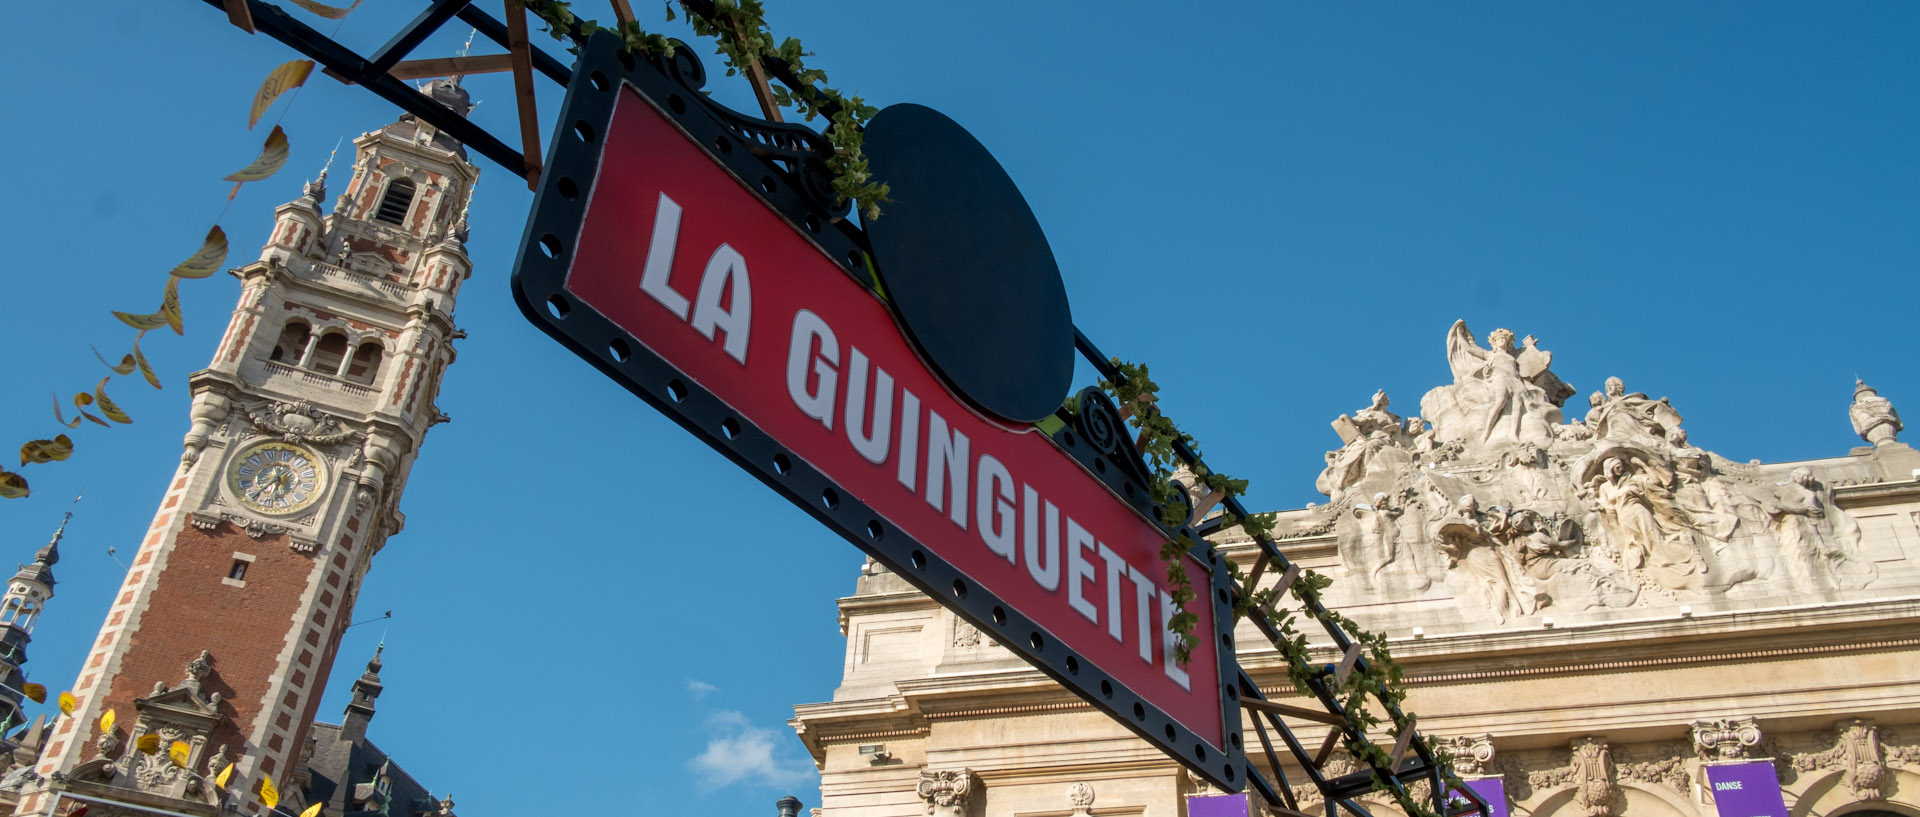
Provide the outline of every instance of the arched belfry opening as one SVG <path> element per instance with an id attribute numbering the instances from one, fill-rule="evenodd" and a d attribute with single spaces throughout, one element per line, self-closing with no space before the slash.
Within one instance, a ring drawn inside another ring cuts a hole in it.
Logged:
<path id="1" fill-rule="evenodd" d="M 374 215 L 377 220 L 397 225 L 403 224 L 415 196 L 416 185 L 408 179 L 395 179 L 388 186 Z"/>

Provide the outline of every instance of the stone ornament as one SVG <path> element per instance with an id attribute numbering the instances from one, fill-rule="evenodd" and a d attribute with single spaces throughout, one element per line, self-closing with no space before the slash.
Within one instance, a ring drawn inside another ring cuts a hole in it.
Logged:
<path id="1" fill-rule="evenodd" d="M 1853 429 L 1865 441 L 1875 446 L 1884 446 L 1897 442 L 1897 433 L 1904 429 L 1897 412 L 1890 401 L 1878 395 L 1874 388 L 1857 379 L 1849 415 Z"/>
<path id="2" fill-rule="evenodd" d="M 1762 735 L 1755 719 L 1751 717 L 1740 717 L 1709 720 L 1696 720 L 1690 725 L 1693 747 L 1699 759 L 1704 762 L 1747 759 L 1751 748 L 1759 744 Z"/>
<path id="3" fill-rule="evenodd" d="M 1865 800 L 1879 800 L 1887 797 L 1886 787 L 1892 782 L 1887 763 L 1895 759 L 1883 750 L 1880 731 L 1872 720 L 1852 719 L 1835 723 L 1835 745 L 1827 751 L 1795 755 L 1791 764 L 1796 771 L 1837 770 L 1842 772 L 1842 781 L 1855 797 Z"/>
<path id="4" fill-rule="evenodd" d="M 1090 810 L 1095 800 L 1095 793 L 1091 784 L 1084 782 L 1076 782 L 1068 786 L 1067 793 L 1067 799 L 1073 810 L 1071 817 L 1090 817 Z"/>
<path id="5" fill-rule="evenodd" d="M 1496 330 L 1481 347 L 1463 322 L 1456 322 L 1445 340 L 1454 382 L 1429 391 L 1421 400 L 1420 417 L 1401 420 L 1385 392 L 1376 392 L 1366 407 L 1332 421 L 1342 447 L 1327 453 L 1316 487 L 1331 500 L 1291 536 L 1333 533 L 1343 572 L 1364 596 L 1439 594 L 1452 597 L 1466 620 L 1502 624 L 1537 615 L 1710 603 L 1750 582 L 1770 593 L 1803 594 L 1864 589 L 1879 577 L 1872 561 L 1861 555 L 1859 524 L 1833 501 L 1833 486 L 1813 470 L 1792 471 L 1732 461 L 1693 446 L 1671 401 L 1628 390 L 1621 378 L 1609 378 L 1580 419 L 1567 422 L 1560 406 L 1575 392 L 1550 370 L 1554 358 L 1531 337 L 1516 347 L 1512 331 Z M 1877 396 L 1862 392 L 1855 404 L 1878 413 Z"/>
<path id="6" fill-rule="evenodd" d="M 921 770 L 916 788 L 917 795 L 928 803 L 926 814 L 930 817 L 962 817 L 966 812 L 967 801 L 973 786 L 973 773 L 968 767 L 955 770 Z"/>
<path id="7" fill-rule="evenodd" d="M 274 402 L 248 411 L 249 418 L 257 429 L 263 433 L 273 435 L 288 443 L 308 443 L 316 445 L 332 445 L 360 436 L 353 430 L 348 428 L 338 419 L 324 412 L 310 402 L 303 400 L 295 403 Z"/>
<path id="8" fill-rule="evenodd" d="M 1615 779 L 1616 770 L 1610 749 L 1604 737 L 1586 736 L 1571 740 L 1569 745 L 1571 752 L 1568 764 L 1563 767 L 1530 772 L 1526 777 L 1530 789 L 1546 789 L 1568 786 L 1574 787 L 1574 801 L 1584 809 L 1588 817 L 1611 817 L 1618 788 Z"/>
<path id="9" fill-rule="evenodd" d="M 1618 790 L 1613 777 L 1615 771 L 1608 745 L 1603 738 L 1583 737 L 1571 741 L 1573 781 L 1577 787 L 1576 798 L 1586 809 L 1589 817 L 1608 817 L 1612 812 L 1612 803 Z"/>
<path id="10" fill-rule="evenodd" d="M 1468 776 L 1479 776 L 1487 774 L 1496 754 L 1490 734 L 1485 733 L 1475 736 L 1457 736 L 1445 739 L 1441 746 L 1453 756 L 1453 767 L 1457 774 Z"/>

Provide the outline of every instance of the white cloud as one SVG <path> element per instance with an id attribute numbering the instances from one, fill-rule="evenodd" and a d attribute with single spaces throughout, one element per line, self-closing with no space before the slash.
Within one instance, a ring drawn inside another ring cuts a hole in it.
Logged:
<path id="1" fill-rule="evenodd" d="M 717 687 L 711 684 L 695 679 L 688 678 L 686 682 L 686 688 L 688 692 L 696 701 L 702 700 L 709 694 L 718 691 Z"/>
<path id="2" fill-rule="evenodd" d="M 741 784 L 778 789 L 791 788 L 810 781 L 816 773 L 811 763 L 803 759 L 789 757 L 787 752 L 776 752 L 776 740 L 781 736 L 775 730 L 756 727 L 740 712 L 720 709 L 708 718 L 709 739 L 703 752 L 691 759 L 688 765 L 695 774 L 701 787 L 710 790 Z"/>

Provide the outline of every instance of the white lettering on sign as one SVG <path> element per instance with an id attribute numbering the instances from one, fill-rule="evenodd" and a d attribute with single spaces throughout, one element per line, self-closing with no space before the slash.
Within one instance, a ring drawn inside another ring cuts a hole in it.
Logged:
<path id="1" fill-rule="evenodd" d="M 787 368 L 787 384 L 790 397 L 803 413 L 819 421 L 830 431 L 833 426 L 833 407 L 838 371 L 832 367 L 839 361 L 839 346 L 830 328 L 813 312 L 803 309 L 795 315 Z M 808 367 L 809 357 L 813 363 L 810 374 Z"/>
<path id="2" fill-rule="evenodd" d="M 714 340 L 717 331 L 726 333 L 722 349 L 740 364 L 745 365 L 751 322 L 752 297 L 746 261 L 730 244 L 722 243 L 713 252 L 705 268 L 693 303 L 670 285 L 670 277 L 683 213 L 682 207 L 662 192 L 657 201 L 656 216 L 639 286 L 641 290 L 682 320 L 689 320 L 689 308 L 692 307 L 690 325 L 709 340 Z"/>
<path id="3" fill-rule="evenodd" d="M 1713 785 L 1716 791 L 1738 790 L 1742 790 L 1742 781 L 1728 781 L 1726 782 L 1717 782 Z"/>
<path id="4" fill-rule="evenodd" d="M 652 235 L 644 265 L 640 289 L 683 320 L 687 318 L 690 304 L 687 298 L 670 287 L 671 266 L 677 245 L 682 208 L 662 191 L 658 199 Z"/>
<path id="5" fill-rule="evenodd" d="M 855 345 L 843 346 L 823 317 L 807 309 L 797 309 L 794 315 L 785 372 L 792 405 L 831 432 L 840 418 L 839 436 L 865 461 L 883 467 L 894 457 L 897 483 L 964 531 L 970 531 L 987 551 L 1024 571 L 1041 590 L 1057 595 L 1065 583 L 1064 604 L 1122 645 L 1132 640 L 1142 661 L 1153 666 L 1157 647 L 1165 677 L 1189 691 L 1192 682 L 1175 658 L 1179 638 L 1167 625 L 1180 611 L 1150 573 L 1134 564 L 1043 495 L 1040 488 L 1021 481 L 1001 459 L 984 450 L 937 411 L 923 407 L 920 400 Z M 744 282 L 745 259 L 725 264 L 710 262 L 708 280 L 731 275 Z M 693 312 L 698 320 L 700 304 L 709 300 L 704 282 Z M 743 309 L 736 294 L 733 312 Z"/>

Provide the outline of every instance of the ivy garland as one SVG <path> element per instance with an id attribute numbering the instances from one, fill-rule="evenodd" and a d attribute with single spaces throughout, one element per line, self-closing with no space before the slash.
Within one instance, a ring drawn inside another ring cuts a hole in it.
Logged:
<path id="1" fill-rule="evenodd" d="M 797 110 L 807 122 L 823 116 L 829 121 L 823 133 L 836 152 L 827 164 L 833 175 L 833 189 L 868 219 L 881 217 L 880 203 L 888 201 L 889 187 L 872 179 L 863 150 L 863 129 L 878 110 L 857 96 L 849 96 L 829 86 L 825 71 L 805 66 L 807 53 L 797 39 L 787 37 L 776 45 L 760 0 L 676 0 L 697 34 L 713 38 L 731 76 L 757 63 L 780 65 L 794 81 L 770 86 L 776 104 Z M 1127 415 L 1153 476 L 1150 493 L 1168 527 L 1179 528 L 1187 523 L 1172 472 L 1182 464 L 1175 443 L 1183 444 L 1196 455 L 1190 468 L 1203 485 L 1227 498 L 1243 497 L 1249 482 L 1212 471 L 1199 461 L 1199 445 L 1158 409 L 1147 367 L 1112 359 L 1119 378 L 1098 383 Z M 1363 648 L 1366 658 L 1329 692 L 1342 700 L 1361 737 L 1346 742 L 1349 752 L 1379 769 L 1394 762 L 1365 735 L 1382 723 L 1365 705 L 1370 693 L 1396 708 L 1406 697 L 1401 666 L 1389 654 L 1386 635 L 1368 632 L 1351 619 L 1324 606 L 1320 597 L 1332 580 L 1309 569 L 1294 582 L 1289 591 L 1318 622 L 1340 629 Z M 577 16 L 563 0 L 521 0 L 521 5 L 544 21 L 555 39 L 584 38 L 604 29 L 616 32 L 633 54 L 672 58 L 675 43 L 630 21 L 611 29 Z M 1180 559 L 1197 544 L 1184 533 L 1162 545 L 1161 554 L 1173 602 L 1181 610 L 1167 624 L 1176 636 L 1176 658 L 1183 664 L 1190 660 L 1198 617 L 1184 608 L 1197 595 Z M 1277 608 L 1267 618 L 1278 634 L 1272 643 L 1287 659 L 1289 677 L 1298 693 L 1313 697 L 1312 683 L 1334 681 L 1329 668 L 1311 665 L 1306 636 L 1296 627 L 1297 613 Z M 1240 591 L 1234 603 L 1235 620 L 1266 608 L 1281 591 L 1277 588 L 1258 589 L 1237 564 L 1227 562 Z M 1254 514 L 1242 520 L 1225 511 L 1224 527 L 1236 526 L 1269 547 L 1275 522 L 1272 514 Z M 1411 796 L 1406 788 L 1374 775 L 1374 790 L 1389 791 L 1411 817 L 1437 817 L 1431 809 Z M 1429 737 L 1429 746 L 1450 785 L 1462 785 L 1451 770 L 1451 755 Z M 1404 728 L 1410 715 L 1398 715 L 1394 728 Z M 667 20 L 675 19 L 672 2 L 667 3 Z"/>
<path id="2" fill-rule="evenodd" d="M 1289 589 L 1307 613 L 1322 624 L 1342 630 L 1362 648 L 1364 657 L 1337 686 L 1331 667 L 1311 664 L 1306 635 L 1297 628 L 1298 613 L 1274 605 L 1281 588 L 1256 589 L 1251 576 L 1230 560 L 1226 563 L 1240 592 L 1233 603 L 1235 620 L 1251 615 L 1264 615 L 1277 633 L 1272 643 L 1287 660 L 1288 676 L 1298 694 L 1314 698 L 1313 682 L 1325 683 L 1333 697 L 1341 699 L 1361 737 L 1345 742 L 1350 753 L 1380 769 L 1394 763 L 1386 751 L 1365 736 L 1383 723 L 1366 705 L 1370 693 L 1395 709 L 1394 730 L 1405 727 L 1411 716 L 1396 711 L 1406 697 L 1403 668 L 1390 655 L 1385 634 L 1368 632 L 1350 618 L 1325 606 L 1321 597 L 1333 580 L 1309 569 L 1302 572 Z M 1184 464 L 1209 491 L 1220 493 L 1223 502 L 1244 495 L 1249 483 L 1209 469 L 1201 460 L 1199 445 L 1159 409 L 1154 396 L 1158 389 L 1146 366 L 1110 359 L 1119 377 L 1098 384 L 1116 403 L 1138 435 L 1140 449 L 1152 474 L 1151 497 L 1162 509 L 1162 522 L 1176 530 L 1188 522 L 1180 495 L 1185 489 L 1173 481 L 1174 470 Z M 1196 544 L 1184 533 L 1162 545 L 1161 552 L 1174 605 L 1182 610 L 1167 623 L 1177 637 L 1177 658 L 1183 664 L 1190 659 L 1198 617 L 1184 608 L 1196 595 L 1180 559 Z M 1226 510 L 1222 528 L 1236 525 L 1261 544 L 1272 547 L 1273 514 L 1253 514 L 1242 520 Z M 1432 809 L 1412 797 L 1405 786 L 1392 784 L 1375 774 L 1374 791 L 1389 791 L 1411 817 L 1436 817 Z M 1450 785 L 1461 785 L 1451 769 L 1452 756 L 1429 737 L 1428 744 Z M 1193 463 L 1185 463 L 1175 450 L 1178 443 L 1193 453 Z"/>
<path id="3" fill-rule="evenodd" d="M 772 95 L 779 107 L 795 109 L 807 122 L 823 116 L 828 122 L 822 133 L 835 151 L 826 163 L 833 176 L 832 187 L 842 202 L 851 201 L 866 220 L 881 217 L 881 203 L 889 201 L 890 187 L 873 179 L 863 149 L 864 127 L 878 111 L 857 95 L 848 95 L 828 85 L 828 76 L 822 69 L 806 67 L 805 58 L 811 56 L 797 39 L 788 37 L 778 43 L 765 21 L 761 0 L 713 0 L 709 3 L 677 0 L 697 35 L 712 37 L 730 76 L 756 64 L 781 66 L 795 82 L 790 88 L 784 80 L 769 84 Z M 647 32 L 632 20 L 611 29 L 575 15 L 564 0 L 522 0 L 522 5 L 545 22 L 554 38 L 564 41 L 569 35 L 584 38 L 604 29 L 620 35 L 629 51 L 639 55 L 672 58 L 675 47 L 673 41 L 659 34 Z M 672 2 L 666 6 L 667 20 L 676 19 Z"/>

